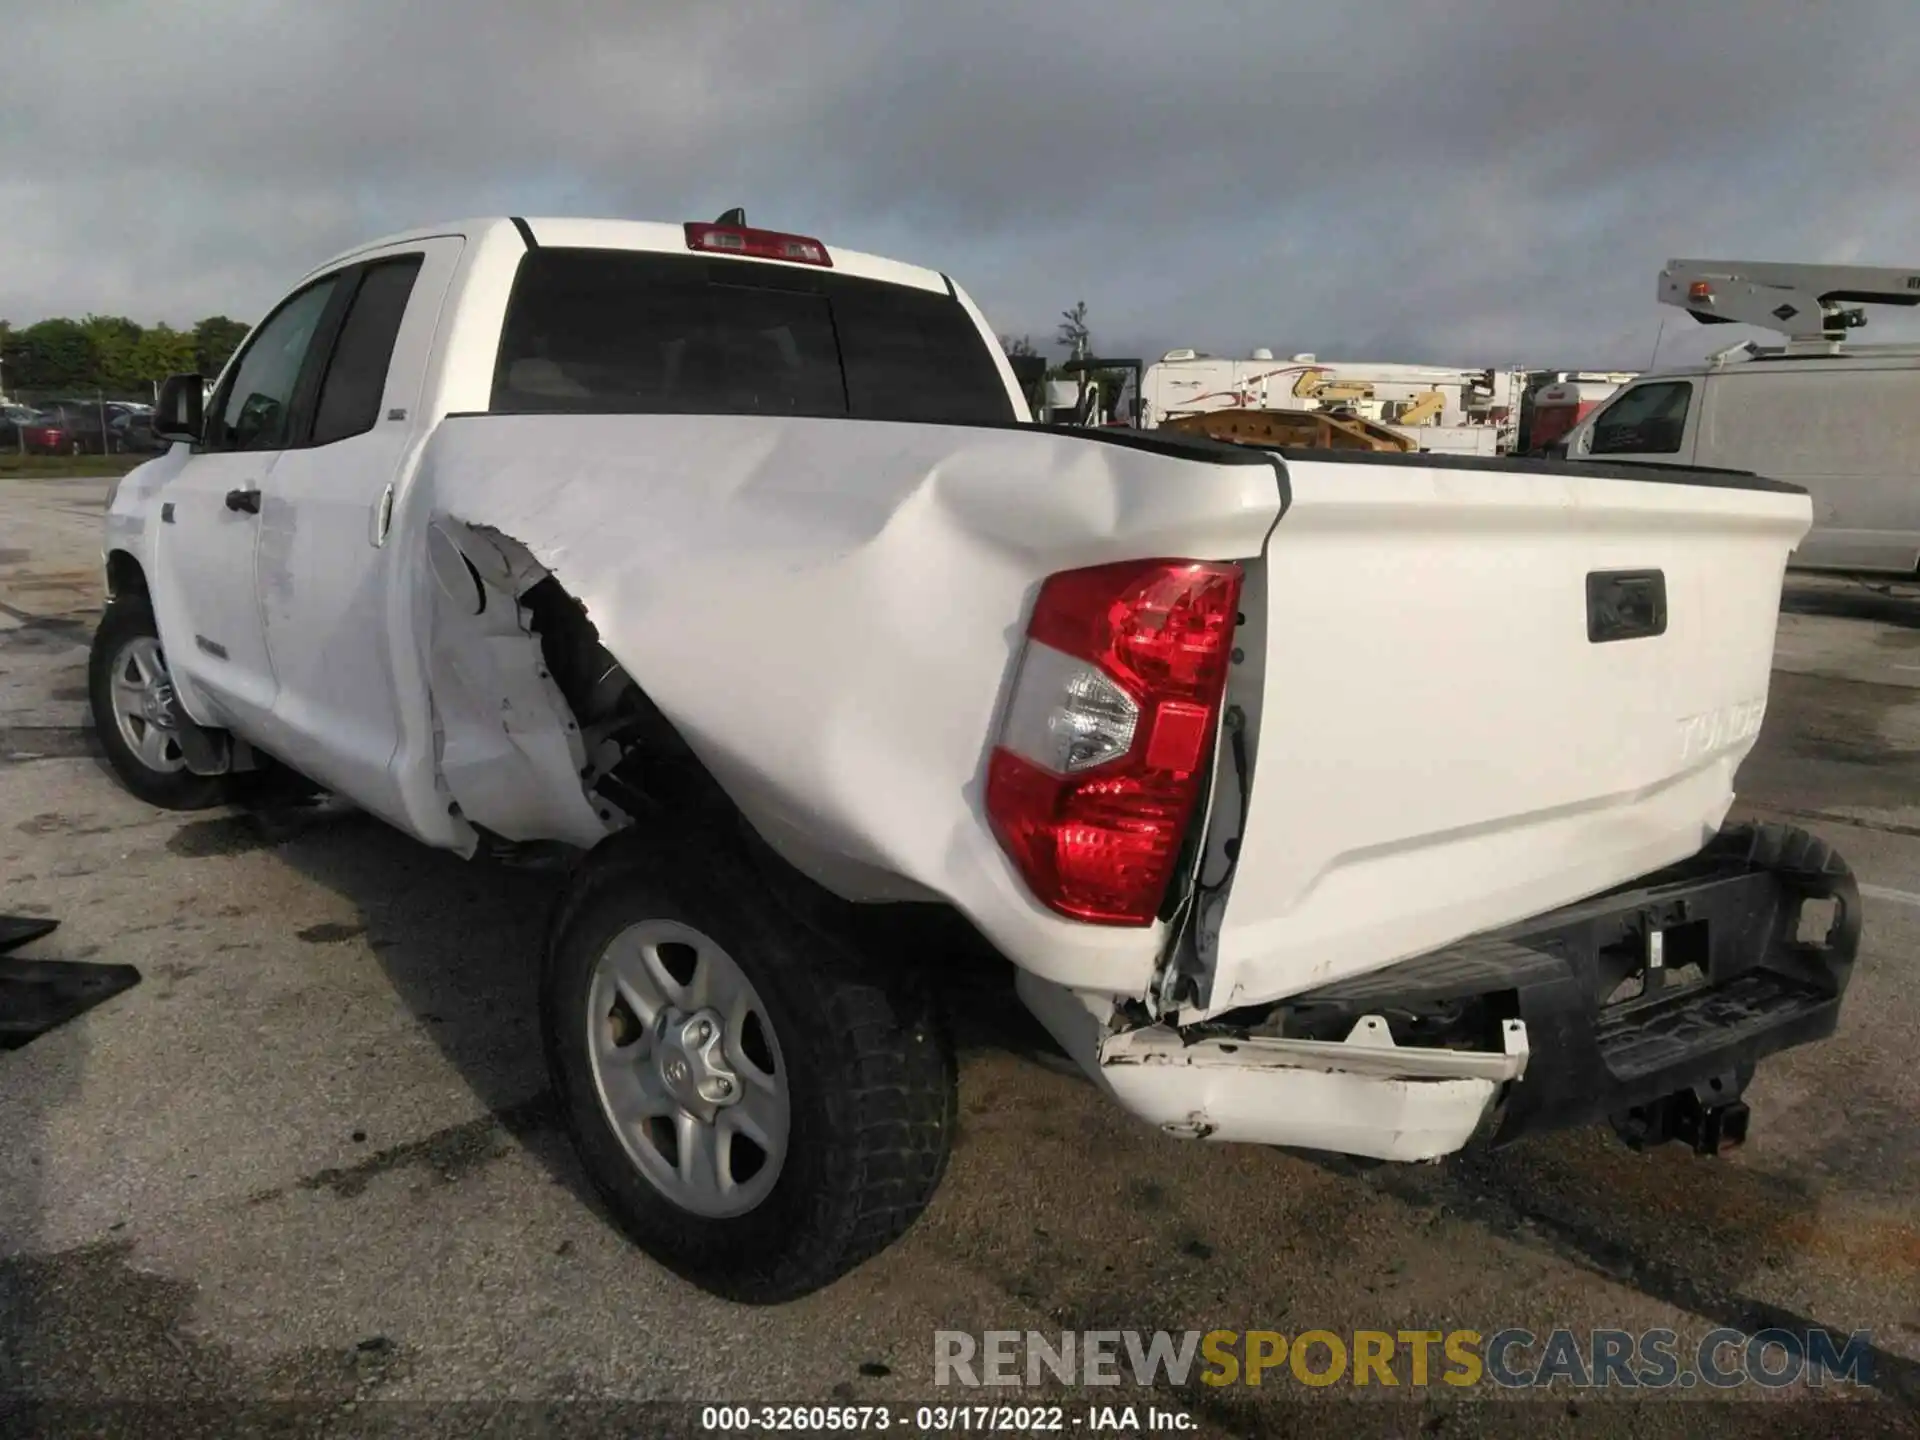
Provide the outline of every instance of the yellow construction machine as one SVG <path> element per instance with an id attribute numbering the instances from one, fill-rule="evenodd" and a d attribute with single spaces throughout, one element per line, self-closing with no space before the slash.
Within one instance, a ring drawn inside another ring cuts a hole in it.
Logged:
<path id="1" fill-rule="evenodd" d="M 1418 441 L 1341 404 L 1341 400 L 1366 399 L 1372 396 L 1372 386 L 1330 383 L 1324 375 L 1308 375 L 1300 383 L 1311 382 L 1315 389 L 1295 393 L 1311 395 L 1331 408 L 1311 411 L 1256 409 L 1237 407 L 1168 416 L 1159 422 L 1159 429 L 1201 436 L 1224 442 L 1273 447 L 1343 449 L 1407 454 L 1418 450 Z M 1141 408 L 1138 400 L 1143 363 L 1137 358 L 1076 358 L 1061 365 L 1060 372 L 1083 377 L 1082 424 L 1098 424 L 1098 395 L 1090 386 L 1091 377 L 1098 372 L 1131 376 L 1132 423 L 1138 424 Z M 1437 410 L 1438 392 L 1431 392 L 1415 403 L 1417 407 L 1431 398 Z"/>
<path id="2" fill-rule="evenodd" d="M 1253 410 L 1236 408 L 1182 415 L 1163 420 L 1158 428 L 1234 443 L 1276 447 L 1346 449 L 1410 454 L 1418 448 L 1414 439 L 1350 411 Z"/>

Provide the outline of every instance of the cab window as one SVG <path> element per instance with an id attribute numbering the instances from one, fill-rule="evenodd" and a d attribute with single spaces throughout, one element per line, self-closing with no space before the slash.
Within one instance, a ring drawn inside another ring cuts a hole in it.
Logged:
<path id="1" fill-rule="evenodd" d="M 974 320 L 953 295 L 841 274 L 730 259 L 547 246 L 527 253 L 519 265 L 497 357 L 492 409 L 510 413 L 776 415 L 904 421 L 1007 422 L 1016 416 L 1005 383 Z"/>
<path id="2" fill-rule="evenodd" d="M 398 335 L 424 257 L 413 255 L 375 262 L 364 269 L 344 319 L 318 393 L 310 443 L 318 447 L 371 431 L 377 420 Z"/>
<path id="3" fill-rule="evenodd" d="M 251 337 L 208 420 L 205 449 L 218 451 L 283 449 L 288 446 L 295 389 L 339 277 L 330 275 L 292 296 Z"/>
<path id="4" fill-rule="evenodd" d="M 1637 385 L 1623 392 L 1595 418 L 1588 453 L 1592 455 L 1617 454 L 1677 454 L 1681 449 L 1693 385 L 1689 381 L 1674 381 Z"/>

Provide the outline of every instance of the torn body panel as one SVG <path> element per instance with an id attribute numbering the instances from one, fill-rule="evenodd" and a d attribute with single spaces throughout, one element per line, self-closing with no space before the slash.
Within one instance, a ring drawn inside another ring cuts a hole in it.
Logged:
<path id="1" fill-rule="evenodd" d="M 1344 1041 L 1332 1042 L 1248 1036 L 1193 1036 L 1166 1025 L 1128 1026 L 1111 1006 L 1022 972 L 1016 979 L 1022 999 L 1089 1076 L 1125 1110 L 1175 1137 L 1281 1145 L 1401 1161 L 1429 1160 L 1459 1150 L 1488 1119 L 1505 1085 L 1524 1074 L 1528 1052 L 1525 1028 L 1515 1021 L 1506 1029 L 1503 1051 L 1425 1050 L 1395 1045 L 1383 1019 L 1367 1015 Z"/>
<path id="2" fill-rule="evenodd" d="M 508 841 L 554 840 L 588 849 L 617 828 L 610 812 L 591 803 L 582 781 L 589 766 L 580 726 L 548 668 L 522 596 L 546 573 L 516 541 L 441 518 L 432 524 L 426 543 L 434 600 L 428 650 L 440 773 L 464 820 Z"/>
<path id="3" fill-rule="evenodd" d="M 763 837 L 807 876 L 850 901 L 940 899 L 956 906 L 1017 963 L 1065 984 L 1137 996 L 1148 992 L 1168 927 L 1123 930 L 1074 923 L 1036 904 L 992 837 L 981 798 L 985 762 L 1038 583 L 1058 570 L 1153 554 L 1255 562 L 1281 509 L 1280 471 L 1266 456 L 1107 443 L 1047 431 L 727 416 L 490 416 L 449 418 L 432 439 L 400 512 L 467 545 L 479 531 L 513 539 L 586 612 L 602 643 Z M 606 828 L 582 788 L 587 752 L 564 744 L 564 707 L 515 732 L 497 713 L 511 688 L 497 670 L 527 636 L 518 618 L 458 615 L 444 584 L 422 576 L 432 596 L 432 708 L 444 735 L 438 768 L 465 817 L 505 834 L 592 843 Z M 517 690 L 514 715 L 523 726 L 542 688 Z"/>

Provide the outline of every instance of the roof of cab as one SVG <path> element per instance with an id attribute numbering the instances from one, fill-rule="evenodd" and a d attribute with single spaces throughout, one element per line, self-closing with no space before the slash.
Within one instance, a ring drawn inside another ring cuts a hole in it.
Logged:
<path id="1" fill-rule="evenodd" d="M 463 236 L 471 241 L 511 234 L 517 243 L 525 244 L 517 232 L 522 225 L 540 246 L 625 250 L 690 254 L 683 223 L 566 217 L 487 217 L 421 227 L 371 240 L 335 256 L 308 274 L 318 275 L 366 253 L 398 244 L 441 236 Z M 824 243 L 836 272 L 934 291 L 950 290 L 948 279 L 939 272 Z M 815 267 L 756 257 L 739 257 L 757 263 L 807 269 Z"/>

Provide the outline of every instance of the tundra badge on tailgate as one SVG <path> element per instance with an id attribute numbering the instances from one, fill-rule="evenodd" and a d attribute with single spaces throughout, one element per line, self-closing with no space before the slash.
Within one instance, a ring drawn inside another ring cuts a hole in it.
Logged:
<path id="1" fill-rule="evenodd" d="M 1712 711 L 1684 718 L 1679 721 L 1682 737 L 1681 759 L 1683 763 L 1729 748 L 1750 738 L 1760 731 L 1767 701 L 1762 697 L 1741 702 Z"/>

